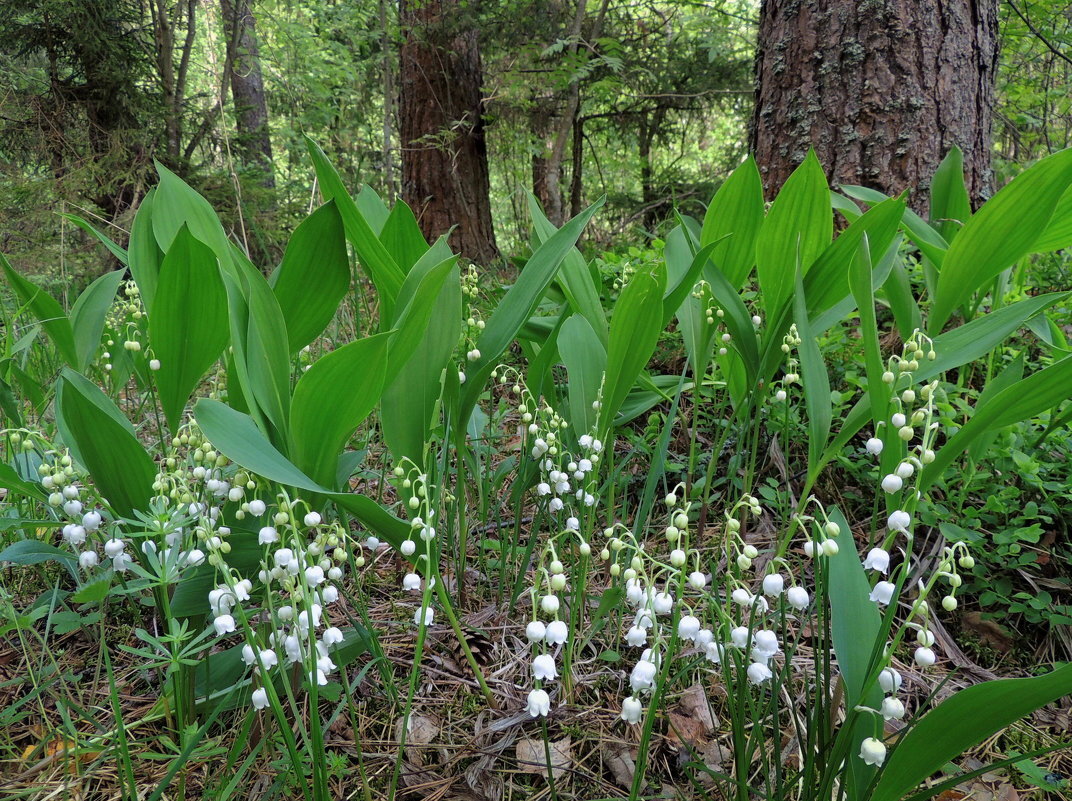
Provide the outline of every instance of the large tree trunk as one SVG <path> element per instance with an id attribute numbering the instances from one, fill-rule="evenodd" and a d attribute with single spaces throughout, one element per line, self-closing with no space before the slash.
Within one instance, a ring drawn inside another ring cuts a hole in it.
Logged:
<path id="1" fill-rule="evenodd" d="M 813 146 L 832 183 L 864 185 L 891 194 L 910 188 L 912 206 L 923 212 L 930 178 L 947 151 L 955 144 L 964 151 L 966 181 L 975 205 L 987 197 L 991 186 L 990 147 L 997 53 L 997 0 L 762 0 L 756 64 L 757 87 L 752 143 L 769 194 L 773 194 Z"/>
<path id="2" fill-rule="evenodd" d="M 262 183 L 268 187 L 275 187 L 268 112 L 251 0 L 221 0 L 221 8 L 231 68 L 230 73 L 231 93 L 235 111 L 237 132 L 236 149 L 243 167 L 259 174 Z"/>
<path id="3" fill-rule="evenodd" d="M 488 163 L 483 119 L 482 74 L 476 27 L 465 15 L 467 3 L 456 0 L 401 0 L 400 10 L 403 39 L 400 56 L 400 139 L 402 147 L 402 194 L 417 216 L 423 232 L 430 240 L 457 226 L 451 236 L 451 246 L 468 258 L 485 265 L 498 258 L 491 218 Z"/>

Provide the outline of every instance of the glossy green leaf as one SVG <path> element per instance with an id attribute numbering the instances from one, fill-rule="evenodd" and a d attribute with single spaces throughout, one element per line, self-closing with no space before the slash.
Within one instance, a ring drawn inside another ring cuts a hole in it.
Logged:
<path id="1" fill-rule="evenodd" d="M 1062 195 L 1046 228 L 1030 250 L 1035 253 L 1045 253 L 1072 247 L 1072 186 Z"/>
<path id="2" fill-rule="evenodd" d="M 191 570 L 183 571 L 182 576 L 175 589 L 169 606 L 171 614 L 175 617 L 202 617 L 209 612 L 208 596 L 210 591 L 216 588 L 219 582 L 219 578 L 216 567 L 207 562 Z M 257 534 L 249 531 L 233 531 L 227 540 L 231 548 L 227 555 L 227 564 L 243 577 L 256 575 L 266 547 L 259 545 Z"/>
<path id="3" fill-rule="evenodd" d="M 988 381 L 979 396 L 976 406 L 982 408 L 999 393 L 1017 384 L 1023 378 L 1024 366 L 1024 354 L 1022 353 L 999 373 Z M 968 448 L 969 455 L 972 460 L 978 462 L 985 456 L 986 452 L 996 439 L 1000 432 L 1000 428 L 995 427 L 977 437 Z"/>
<path id="4" fill-rule="evenodd" d="M 902 220 L 903 229 L 909 238 L 919 249 L 922 254 L 934 264 L 940 267 L 950 244 L 935 229 L 911 209 L 906 208 Z M 840 187 L 849 197 L 860 200 L 873 206 L 891 199 L 887 195 L 868 187 L 844 185 Z"/>
<path id="5" fill-rule="evenodd" d="M 55 408 L 57 425 L 64 443 L 68 445 L 92 477 L 95 485 L 116 513 L 124 517 L 131 517 L 136 510 L 145 509 L 153 493 L 152 486 L 156 476 L 156 466 L 112 401 L 98 388 L 79 374 L 65 367 L 57 383 Z"/>
<path id="6" fill-rule="evenodd" d="M 70 321 L 58 302 L 49 294 L 14 270 L 6 258 L 0 253 L 0 265 L 10 286 L 15 293 L 20 303 L 24 304 L 39 322 L 55 346 L 61 358 L 70 366 L 77 365 L 79 361 L 78 354 Z"/>
<path id="7" fill-rule="evenodd" d="M 652 356 L 662 329 L 663 306 L 662 301 L 666 283 L 666 264 L 659 264 L 649 270 L 635 273 L 626 285 L 615 304 L 611 320 L 604 381 L 598 420 L 598 428 L 604 440 L 629 392 Z"/>
<path id="8" fill-rule="evenodd" d="M 906 206 L 902 199 L 894 198 L 875 205 L 845 229 L 834 242 L 823 250 L 805 277 L 804 284 L 810 317 L 814 317 L 826 310 L 850 294 L 849 283 L 850 263 L 857 257 L 858 249 L 865 236 L 869 244 L 871 263 L 877 263 L 896 235 Z"/>
<path id="9" fill-rule="evenodd" d="M 70 316 L 70 322 L 78 356 L 78 369 L 85 370 L 92 361 L 100 345 L 107 316 L 126 270 L 120 269 L 105 274 L 94 280 L 81 294 L 73 305 Z"/>
<path id="10" fill-rule="evenodd" d="M 176 235 L 161 266 L 155 299 L 149 315 L 149 334 L 153 352 L 162 366 L 154 374 L 162 409 L 172 432 L 178 430 L 187 401 L 209 368 L 216 362 L 228 341 L 227 299 L 216 256 L 206 245 L 195 239 L 185 224 Z"/>
<path id="11" fill-rule="evenodd" d="M 371 499 L 363 495 L 344 492 L 334 492 L 312 480 L 275 448 L 264 436 L 250 417 L 214 400 L 200 399 L 194 407 L 195 418 L 201 430 L 214 447 L 237 464 L 271 481 L 326 497 L 352 514 L 367 527 L 396 548 L 410 535 L 409 523 L 399 519 Z"/>
<path id="12" fill-rule="evenodd" d="M 257 406 L 280 434 L 287 431 L 291 393 L 290 388 L 289 340 L 284 318 L 275 295 L 262 274 L 235 248 L 232 252 L 232 260 L 241 277 L 245 302 L 248 310 L 245 322 L 243 356 L 249 388 Z M 232 346 L 235 339 L 232 319 Z"/>
<path id="13" fill-rule="evenodd" d="M 932 179 L 930 193 L 930 222 L 946 241 L 952 243 L 959 229 L 971 218 L 971 204 L 965 184 L 963 170 L 963 155 L 960 149 L 954 145 L 939 165 Z"/>
<path id="14" fill-rule="evenodd" d="M 158 161 L 156 165 L 160 179 L 152 203 L 151 224 L 160 250 L 166 254 L 184 224 L 194 238 L 206 245 L 212 250 L 225 270 L 229 270 L 231 262 L 231 246 L 226 234 L 215 212 L 208 201 Z M 146 297 L 145 302 L 149 303 L 150 299 Z"/>
<path id="15" fill-rule="evenodd" d="M 875 672 L 872 661 L 876 645 L 882 635 L 882 620 L 876 605 L 868 599 L 871 588 L 853 542 L 851 528 L 839 508 L 830 508 L 829 518 L 840 527 L 845 541 L 836 555 L 826 558 L 828 569 L 827 581 L 831 616 L 831 634 L 838 667 L 845 687 L 845 709 L 850 710 L 861 704 L 877 709 L 882 703 L 881 689 L 872 677 Z M 878 725 L 872 715 L 861 715 L 852 729 L 848 763 L 850 778 L 857 791 L 849 797 L 862 798 L 861 792 L 874 775 L 875 769 L 862 763 L 858 756 L 863 738 L 875 735 Z"/>
<path id="16" fill-rule="evenodd" d="M 1011 382 L 1009 387 L 976 406 L 970 419 L 937 451 L 935 460 L 924 467 L 919 479 L 918 490 L 923 493 L 942 475 L 946 468 L 980 436 L 987 432 L 1027 419 L 1057 406 L 1072 396 L 1072 357 L 1068 357 L 1019 381 Z"/>
<path id="17" fill-rule="evenodd" d="M 7 464 L 0 463 L 0 486 L 17 495 L 33 498 L 43 502 L 47 500 L 47 495 L 38 484 L 24 480 L 13 467 Z"/>
<path id="18" fill-rule="evenodd" d="M 604 346 L 607 341 L 608 326 L 598 286 L 583 256 L 575 246 L 567 254 L 556 278 L 558 284 L 572 309 L 586 318 Z M 533 224 L 534 240 L 541 244 L 554 234 L 557 229 L 545 216 L 535 196 L 528 192 L 528 205 Z"/>
<path id="19" fill-rule="evenodd" d="M 396 462 L 407 457 L 417 464 L 423 464 L 425 446 L 430 437 L 435 411 L 442 394 L 444 373 L 456 370 L 451 363 L 461 333 L 462 321 L 462 297 L 458 267 L 444 240 L 440 241 L 413 266 L 399 297 L 409 297 L 411 284 L 416 287 L 401 313 L 390 348 L 387 381 L 382 398 L 380 421 L 384 439 Z M 446 259 L 436 264 L 445 254 Z"/>
<path id="20" fill-rule="evenodd" d="M 456 267 L 457 259 L 443 243 L 441 247 L 429 250 L 411 270 L 399 296 L 404 305 L 396 308 L 397 318 L 391 327 L 395 330 L 388 370 L 388 380 L 393 381 L 398 372 L 413 359 L 422 341 L 429 341 L 429 326 L 449 313 L 455 318 L 453 325 L 445 326 L 436 325 L 437 330 L 434 336 L 443 338 L 432 351 L 423 350 L 421 358 L 433 358 L 440 370 L 453 352 L 461 332 L 461 300 L 459 272 Z"/>
<path id="21" fill-rule="evenodd" d="M 429 246 L 410 207 L 404 201 L 397 201 L 392 209 L 379 234 L 380 242 L 405 274 L 408 274 L 413 267 L 429 250 Z M 359 199 L 372 191 L 371 189 L 364 189 L 359 196 Z"/>
<path id="22" fill-rule="evenodd" d="M 891 752 L 871 797 L 871 801 L 898 801 L 950 761 L 963 754 L 997 732 L 1038 709 L 1072 692 L 1072 664 L 1067 664 L 1045 675 L 1029 678 L 1001 679 L 981 683 L 962 689 L 928 712 L 918 721 Z"/>
<path id="23" fill-rule="evenodd" d="M 567 370 L 568 380 L 568 394 L 571 426 L 576 437 L 594 431 L 598 413 L 593 405 L 598 399 L 607 362 L 607 353 L 595 332 L 586 318 L 577 313 L 564 322 L 559 332 L 557 341 L 562 360 Z"/>
<path id="24" fill-rule="evenodd" d="M 663 300 L 663 327 L 669 324 L 686 298 L 690 297 L 700 278 L 713 250 L 717 248 L 718 242 L 712 243 L 693 253 L 689 245 L 689 240 L 684 231 L 684 226 L 680 225 L 671 231 L 667 238 L 664 254 L 664 258 L 667 270 L 667 286 Z"/>
<path id="25" fill-rule="evenodd" d="M 381 242 L 378 236 L 345 188 L 340 177 L 323 152 L 313 140 L 306 137 L 307 147 L 313 162 L 321 193 L 326 200 L 334 200 L 342 219 L 346 233 L 362 267 L 376 286 L 380 308 L 381 320 L 388 320 L 392 317 L 396 298 L 405 278 L 405 274 Z"/>
<path id="26" fill-rule="evenodd" d="M 128 262 L 127 251 L 90 223 L 77 215 L 71 214 L 61 214 L 60 216 L 72 223 L 101 242 L 120 263 L 126 266 Z"/>
<path id="27" fill-rule="evenodd" d="M 351 283 L 350 266 L 342 220 L 334 203 L 330 201 L 311 214 L 296 228 L 289 241 L 280 266 L 274 275 L 272 287 L 287 327 L 290 353 L 295 353 L 320 335 L 333 318 Z"/>
<path id="28" fill-rule="evenodd" d="M 467 373 L 469 377 L 462 389 L 461 414 L 466 419 L 490 374 L 523 325 L 528 321 L 556 275 L 563 261 L 574 246 L 585 226 L 605 200 L 601 199 L 568 222 L 543 242 L 530 258 L 514 283 L 493 312 L 476 344 L 481 356 L 469 366 Z"/>
<path id="29" fill-rule="evenodd" d="M 292 459 L 306 474 L 323 486 L 334 488 L 339 455 L 355 430 L 379 402 L 386 374 L 389 334 L 378 334 L 343 346 L 321 357 L 302 376 L 295 387 L 291 409 L 290 431 L 293 444 Z"/>
<path id="30" fill-rule="evenodd" d="M 381 237 L 390 216 L 390 211 L 373 188 L 367 184 L 362 184 L 355 198 L 355 202 L 359 211 L 377 237 Z"/>
<path id="31" fill-rule="evenodd" d="M 1046 228 L 1061 197 L 1072 182 L 1072 147 L 1048 157 L 1021 173 L 989 200 L 982 207 L 961 230 L 951 245 L 943 261 L 930 313 L 929 329 L 932 334 L 939 332 L 956 308 L 1002 271 L 1030 252 Z"/>
<path id="32" fill-rule="evenodd" d="M 134 218 L 128 244 L 128 265 L 132 276 L 139 289 L 141 298 L 145 308 L 151 308 L 154 301 L 157 282 L 160 268 L 164 255 L 157 241 L 153 228 L 152 211 L 157 190 L 154 186 L 145 196 L 140 203 Z"/>
<path id="33" fill-rule="evenodd" d="M 719 188 L 708 207 L 704 218 L 700 242 L 701 247 L 715 244 L 711 257 L 734 289 L 739 289 L 748 277 L 756 260 L 756 241 L 763 223 L 765 210 L 762 182 L 756 162 L 751 155 L 732 172 Z"/>
<path id="34" fill-rule="evenodd" d="M 5 562 L 17 565 L 30 565 L 50 561 L 55 561 L 74 569 L 77 565 L 77 556 L 69 550 L 63 550 L 52 545 L 38 540 L 21 540 L 9 545 L 0 552 L 0 564 Z"/>
<path id="35" fill-rule="evenodd" d="M 829 439 L 832 420 L 832 408 L 828 372 L 809 322 L 806 298 L 801 271 L 798 267 L 795 281 L 794 304 L 795 321 L 800 342 L 798 349 L 804 398 L 808 416 L 808 442 L 809 468 L 813 470 L 818 463 Z"/>
<path id="36" fill-rule="evenodd" d="M 768 316 L 781 307 L 792 291 L 798 261 L 805 276 L 812 264 L 831 242 L 833 222 L 829 191 L 825 175 L 813 150 L 809 152 L 805 159 L 789 177 L 775 199 L 759 232 L 756 243 L 757 273 L 765 309 Z"/>
<path id="37" fill-rule="evenodd" d="M 911 284 L 908 274 L 900 260 L 896 260 L 883 286 L 883 290 L 890 309 L 894 316 L 900 337 L 903 341 L 907 341 L 914 331 L 923 327 L 921 311 L 913 293 Z"/>

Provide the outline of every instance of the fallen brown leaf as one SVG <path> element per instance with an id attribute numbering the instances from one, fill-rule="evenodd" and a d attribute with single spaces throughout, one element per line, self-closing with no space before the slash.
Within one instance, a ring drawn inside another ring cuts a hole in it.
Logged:
<path id="1" fill-rule="evenodd" d="M 544 740 L 527 738 L 518 741 L 516 748 L 516 757 L 519 763 L 520 772 L 547 776 L 548 767 L 547 760 L 547 751 Z M 572 764 L 571 743 L 571 737 L 567 736 L 559 741 L 550 741 L 551 772 L 554 779 L 558 780 Z"/>

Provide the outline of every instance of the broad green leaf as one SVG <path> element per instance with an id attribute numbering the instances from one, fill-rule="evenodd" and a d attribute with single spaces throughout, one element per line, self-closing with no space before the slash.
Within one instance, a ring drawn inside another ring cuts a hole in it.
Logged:
<path id="1" fill-rule="evenodd" d="M 980 358 L 1002 343 L 1011 333 L 1021 327 L 1025 321 L 1048 308 L 1071 297 L 1071 292 L 1055 292 L 1033 297 L 1011 304 L 936 337 L 934 341 L 936 361 L 922 363 L 916 377 L 918 381 L 925 381 L 947 371 Z"/>
<path id="2" fill-rule="evenodd" d="M 208 596 L 210 591 L 216 588 L 219 578 L 215 566 L 206 563 L 191 570 L 184 571 L 170 602 L 170 613 L 176 617 L 202 617 L 209 612 Z M 256 574 L 265 553 L 265 547 L 258 544 L 257 534 L 249 531 L 233 531 L 227 540 L 231 548 L 227 555 L 227 564 L 242 576 L 251 576 Z"/>
<path id="3" fill-rule="evenodd" d="M 913 294 L 908 274 L 900 260 L 891 265 L 893 266 L 883 286 L 885 297 L 894 316 L 901 339 L 906 342 L 914 331 L 922 328 L 922 315 L 918 304 Z"/>
<path id="4" fill-rule="evenodd" d="M 273 482 L 325 496 L 352 514 L 366 526 L 397 549 L 410 533 L 410 524 L 397 518 L 370 498 L 362 495 L 343 492 L 334 492 L 312 480 L 284 456 L 265 438 L 251 418 L 217 401 L 202 398 L 195 406 L 194 411 L 198 426 L 213 446 L 235 463 Z"/>
<path id="5" fill-rule="evenodd" d="M 17 272 L 4 256 L 0 253 L 0 263 L 9 284 L 21 303 L 25 305 L 40 323 L 57 349 L 61 358 L 69 365 L 73 366 L 79 363 L 78 353 L 70 321 L 58 302 L 50 295 Z"/>
<path id="6" fill-rule="evenodd" d="M 737 291 L 709 259 L 704 272 L 705 279 L 711 288 L 714 301 L 723 310 L 724 315 L 721 321 L 726 327 L 731 336 L 731 347 L 739 353 L 747 376 L 748 385 L 753 385 L 760 369 L 760 357 L 752 317 Z"/>
<path id="7" fill-rule="evenodd" d="M 904 200 L 893 198 L 874 206 L 845 229 L 834 242 L 824 249 L 805 276 L 804 285 L 810 317 L 815 317 L 849 295 L 849 271 L 852 260 L 856 258 L 860 244 L 866 238 L 869 244 L 871 263 L 878 263 L 896 234 L 905 208 Z"/>
<path id="8" fill-rule="evenodd" d="M 215 212 L 208 201 L 158 161 L 156 165 L 160 179 L 152 203 L 151 224 L 160 250 L 166 254 L 184 224 L 194 238 L 206 245 L 214 252 L 224 270 L 231 270 L 231 246 L 226 234 Z M 146 297 L 145 302 L 149 303 L 150 299 Z"/>
<path id="9" fill-rule="evenodd" d="M 1012 304 L 945 333 L 934 339 L 936 360 L 923 362 L 916 374 L 917 381 L 925 381 L 982 357 L 996 347 L 1028 319 L 1049 307 L 1069 297 L 1072 293 L 1062 292 L 1037 296 Z M 823 461 L 830 461 L 871 419 L 870 399 L 865 395 L 852 408 L 843 420 L 840 430 L 824 454 Z"/>
<path id="10" fill-rule="evenodd" d="M 845 690 L 845 710 L 851 710 L 862 704 L 877 709 L 882 703 L 881 689 L 872 677 L 875 672 L 872 660 L 876 645 L 882 634 L 882 620 L 876 605 L 869 600 L 870 586 L 855 547 L 850 526 L 839 509 L 829 508 L 829 517 L 841 528 L 843 543 L 837 554 L 826 559 L 828 570 L 827 582 L 831 614 L 831 633 L 834 649 Z M 871 780 L 876 770 L 862 763 L 858 756 L 862 740 L 877 733 L 878 726 L 873 715 L 860 715 L 852 730 L 848 761 L 849 774 L 856 791 L 848 793 L 849 797 L 863 798 L 862 791 Z"/>
<path id="11" fill-rule="evenodd" d="M 929 328 L 932 335 L 940 331 L 955 309 L 1002 271 L 1029 253 L 1046 228 L 1061 197 L 1072 182 L 1072 147 L 1045 158 L 1020 174 L 988 201 L 982 207 L 960 231 L 944 257 L 930 313 Z"/>
<path id="12" fill-rule="evenodd" d="M 768 316 L 781 307 L 792 291 L 797 262 L 805 276 L 816 259 L 831 242 L 833 222 L 829 191 L 825 175 L 814 152 L 810 150 L 807 157 L 789 177 L 775 199 L 759 232 L 756 242 L 756 262 L 763 303 Z"/>
<path id="13" fill-rule="evenodd" d="M 306 137 L 307 148 L 313 161 L 321 193 L 326 200 L 334 200 L 342 219 L 347 236 L 362 267 L 376 286 L 380 308 L 381 321 L 391 320 L 396 299 L 405 278 L 405 274 L 386 249 L 364 215 L 345 188 L 340 177 L 323 152 L 313 140 Z"/>
<path id="14" fill-rule="evenodd" d="M 391 211 L 379 235 L 380 240 L 387 251 L 405 274 L 408 274 L 421 257 L 429 250 L 429 246 L 422 233 L 411 208 L 404 201 L 398 201 Z M 359 200 L 373 190 L 366 188 L 359 194 Z"/>
<path id="15" fill-rule="evenodd" d="M 997 375 L 991 378 L 981 392 L 976 404 L 977 408 L 984 408 L 987 403 L 997 395 L 1022 380 L 1024 369 L 1024 354 L 1022 353 Z M 968 454 L 973 461 L 978 462 L 984 458 L 986 452 L 996 439 L 1000 432 L 1000 428 L 995 427 L 977 437 L 968 448 Z M 1032 319 L 1045 318 L 1045 314 Z"/>
<path id="16" fill-rule="evenodd" d="M 902 220 L 902 226 L 908 237 L 932 263 L 940 267 L 950 244 L 936 230 L 911 209 L 906 208 Z M 841 190 L 850 197 L 873 206 L 890 199 L 888 196 L 876 190 L 861 186 L 841 185 Z"/>
<path id="17" fill-rule="evenodd" d="M 873 285 L 871 280 L 870 253 L 866 242 L 860 244 L 858 253 L 850 269 L 850 286 L 859 312 L 860 324 L 859 329 L 864 348 L 867 388 L 873 420 L 884 419 L 886 415 L 890 393 L 889 387 L 882 379 L 884 371 L 877 318 L 874 305 Z"/>
<path id="18" fill-rule="evenodd" d="M 898 801 L 950 761 L 963 754 L 990 736 L 1036 710 L 1072 692 L 1072 664 L 1067 664 L 1045 675 L 1029 678 L 1001 679 L 981 683 L 962 689 L 925 714 L 892 750 L 871 796 L 871 801 Z"/>
<path id="19" fill-rule="evenodd" d="M 439 323 L 449 312 L 454 325 L 436 326 L 437 347 L 423 350 L 419 358 L 432 359 L 441 370 L 452 353 L 461 333 L 461 306 L 460 277 L 456 266 L 457 256 L 450 254 L 444 243 L 442 248 L 431 249 L 412 269 L 399 296 L 406 303 L 397 309 L 398 316 L 393 326 L 395 333 L 392 342 L 387 377 L 390 382 L 415 355 L 422 342 L 429 341 L 431 322 Z M 446 258 L 436 262 L 446 252 Z M 410 286 L 416 288 L 410 294 Z"/>
<path id="20" fill-rule="evenodd" d="M 952 242 L 960 228 L 967 223 L 971 216 L 971 205 L 964 181 L 962 152 L 957 146 L 953 146 L 938 167 L 932 179 L 930 194 L 930 223 L 943 237 L 947 242 Z"/>
<path id="21" fill-rule="evenodd" d="M 131 517 L 136 510 L 144 509 L 153 494 L 152 485 L 156 476 L 156 466 L 112 401 L 98 388 L 78 373 L 64 368 L 57 383 L 55 408 L 57 425 L 63 440 L 89 472 L 97 488 L 116 513 L 124 517 Z"/>
<path id="22" fill-rule="evenodd" d="M 134 217 L 128 244 L 128 264 L 132 276 L 140 291 L 140 295 L 145 308 L 150 309 L 154 301 L 159 272 L 164 255 L 157 241 L 153 228 L 152 211 L 157 190 L 154 186 L 143 198 Z"/>
<path id="23" fill-rule="evenodd" d="M 871 276 L 872 291 L 877 292 L 886 282 L 894 266 L 901 262 L 900 249 L 902 236 L 899 232 L 891 242 L 884 253 L 875 253 L 873 249 L 868 251 L 869 263 L 877 262 L 872 271 Z M 821 313 L 811 316 L 811 326 L 813 332 L 825 333 L 837 323 L 849 317 L 857 307 L 855 297 L 850 293 Z M 805 286 L 809 285 L 806 279 Z"/>
<path id="24" fill-rule="evenodd" d="M 178 429 L 186 403 L 208 369 L 216 362 L 228 341 L 227 299 L 216 256 L 207 246 L 193 237 L 185 224 L 176 235 L 161 267 L 154 302 L 149 315 L 149 334 L 153 352 L 162 365 L 154 374 L 163 411 L 172 432 Z"/>
<path id="25" fill-rule="evenodd" d="M 666 281 L 666 269 L 663 263 L 649 270 L 635 273 L 626 285 L 615 304 L 611 320 L 604 381 L 598 420 L 598 429 L 605 439 L 623 402 L 652 355 L 661 332 L 663 311 L 662 302 Z"/>
<path id="26" fill-rule="evenodd" d="M 705 246 L 697 252 L 692 252 L 689 239 L 685 232 L 685 225 L 679 225 L 668 235 L 664 252 L 664 259 L 667 270 L 667 286 L 663 300 L 663 317 L 662 324 L 664 328 L 669 324 L 687 297 L 691 295 L 710 257 L 711 252 L 718 246 L 717 242 Z"/>
<path id="27" fill-rule="evenodd" d="M 280 266 L 274 275 L 272 287 L 287 327 L 290 353 L 295 353 L 320 335 L 333 318 L 341 301 L 350 288 L 351 273 L 342 221 L 334 202 L 330 201 L 311 214 L 296 228 L 289 241 Z"/>
<path id="28" fill-rule="evenodd" d="M 583 256 L 575 246 L 570 249 L 563 262 L 557 277 L 557 283 L 564 293 L 571 308 L 585 317 L 605 348 L 607 340 L 607 321 L 597 284 Z M 533 224 L 535 242 L 541 244 L 554 234 L 557 229 L 545 216 L 535 196 L 528 192 L 528 205 Z"/>
<path id="29" fill-rule="evenodd" d="M 96 603 L 107 597 L 112 585 L 112 575 L 106 575 L 82 585 L 69 597 L 69 601 L 79 604 Z"/>
<path id="30" fill-rule="evenodd" d="M 461 334 L 462 320 L 462 300 L 459 271 L 445 241 L 441 239 L 412 268 L 399 297 L 408 299 L 397 323 L 398 329 L 391 343 L 386 384 L 382 397 L 380 421 L 384 439 L 395 461 L 408 457 L 416 464 L 423 464 L 425 446 L 430 437 L 435 411 L 442 394 L 444 374 L 455 371 L 451 361 Z M 416 286 L 410 298 L 410 285 Z M 445 255 L 446 259 L 436 264 Z"/>
<path id="31" fill-rule="evenodd" d="M 1046 228 L 1030 250 L 1034 253 L 1045 253 L 1072 247 L 1072 186 L 1062 195 Z"/>
<path id="32" fill-rule="evenodd" d="M 716 243 L 711 258 L 734 289 L 739 289 L 748 277 L 756 260 L 756 240 L 764 220 L 765 207 L 761 177 L 754 158 L 749 156 L 721 185 L 707 208 L 700 237 L 701 248 Z"/>
<path id="33" fill-rule="evenodd" d="M 573 314 L 562 326 L 558 335 L 558 348 L 568 375 L 568 391 L 571 426 L 576 437 L 594 431 L 598 413 L 593 405 L 598 399 L 607 360 L 607 353 L 589 322 L 579 314 Z"/>
<path id="34" fill-rule="evenodd" d="M 501 356 L 514 339 L 520 329 L 532 315 L 585 226 L 604 201 L 600 199 L 544 241 L 530 258 L 511 287 L 493 312 L 476 344 L 481 355 L 467 370 L 469 377 L 462 389 L 461 416 L 466 419 L 484 385 Z"/>
<path id="35" fill-rule="evenodd" d="M 36 540 L 20 540 L 4 548 L 0 553 L 0 563 L 6 562 L 18 565 L 28 565 L 37 564 L 48 561 L 56 561 L 72 569 L 77 567 L 77 557 L 73 552 L 60 549 L 50 544 Z"/>
<path id="36" fill-rule="evenodd" d="M 43 502 L 47 500 L 47 495 L 38 484 L 27 481 L 21 477 L 13 467 L 7 464 L 0 463 L 0 486 L 15 494 L 33 498 Z"/>
<path id="37" fill-rule="evenodd" d="M 935 460 L 924 467 L 919 479 L 918 490 L 923 493 L 940 477 L 948 466 L 982 434 L 1032 417 L 1057 406 L 1072 396 L 1072 357 L 1068 357 L 1017 382 L 976 406 L 970 419 L 937 451 Z"/>
<path id="38" fill-rule="evenodd" d="M 829 378 L 817 341 L 811 330 L 808 314 L 807 303 L 801 271 L 798 266 L 796 275 L 794 301 L 795 322 L 801 343 L 798 348 L 804 397 L 808 416 L 808 461 L 810 470 L 814 470 L 819 463 L 830 434 L 832 411 Z M 871 273 L 867 269 L 868 279 Z"/>
<path id="39" fill-rule="evenodd" d="M 259 408 L 281 436 L 287 431 L 291 393 L 290 388 L 289 340 L 286 325 L 276 297 L 263 275 L 236 249 L 232 249 L 232 260 L 236 270 L 240 273 L 248 313 L 244 335 L 244 359 L 249 388 Z M 232 319 L 232 346 L 235 339 Z"/>
<path id="40" fill-rule="evenodd" d="M 70 322 L 78 355 L 78 368 L 84 371 L 92 361 L 100 344 L 107 316 L 126 269 L 120 269 L 103 275 L 92 282 L 81 294 L 73 305 L 70 316 Z"/>
<path id="41" fill-rule="evenodd" d="M 363 184 L 359 189 L 355 199 L 356 206 L 377 237 L 381 237 L 390 215 L 390 211 L 376 192 L 368 184 Z"/>
<path id="42" fill-rule="evenodd" d="M 90 223 L 77 215 L 71 214 L 61 214 L 60 216 L 69 221 L 87 233 L 94 237 L 104 245 L 120 263 L 126 266 L 128 263 L 127 251 L 114 242 L 106 235 Z"/>
<path id="43" fill-rule="evenodd" d="M 291 408 L 290 430 L 293 444 L 293 460 L 302 470 L 321 485 L 334 488 L 339 456 L 350 437 L 379 401 L 386 375 L 389 334 L 380 334 L 347 344 L 321 357 L 302 376 L 295 388 Z"/>

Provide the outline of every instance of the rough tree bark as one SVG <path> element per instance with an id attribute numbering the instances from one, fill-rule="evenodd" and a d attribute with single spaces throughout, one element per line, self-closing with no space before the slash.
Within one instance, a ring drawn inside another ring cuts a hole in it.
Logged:
<path id="1" fill-rule="evenodd" d="M 275 187 L 268 111 L 261 67 L 254 17 L 251 0 L 221 0 L 220 3 L 229 58 L 231 91 L 236 117 L 237 136 L 235 144 L 239 159 L 244 167 L 258 173 L 264 186 Z"/>
<path id="2" fill-rule="evenodd" d="M 990 146 L 997 54 L 997 0 L 762 0 L 756 68 L 757 84 L 752 143 L 768 194 L 773 194 L 813 146 L 832 183 L 864 185 L 890 194 L 912 188 L 911 203 L 918 211 L 925 211 L 929 178 L 952 145 L 962 148 L 969 194 L 977 206 L 991 189 Z"/>
<path id="3" fill-rule="evenodd" d="M 403 37 L 400 55 L 400 92 L 399 101 L 403 199 L 413 208 L 424 234 L 431 240 L 457 225 L 449 240 L 453 248 L 479 264 L 488 264 L 498 257 L 490 211 L 490 186 L 483 116 L 482 71 L 476 28 L 466 17 L 461 0 L 401 0 L 400 15 Z"/>

